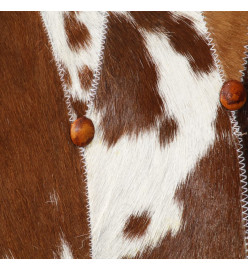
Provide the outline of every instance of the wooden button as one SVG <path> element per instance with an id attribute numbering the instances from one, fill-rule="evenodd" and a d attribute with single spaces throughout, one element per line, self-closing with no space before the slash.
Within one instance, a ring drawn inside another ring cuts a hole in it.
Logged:
<path id="1" fill-rule="evenodd" d="M 78 146 L 84 147 L 89 144 L 92 140 L 94 136 L 95 131 L 94 126 L 91 120 L 85 117 L 80 117 L 71 124 L 70 135 L 71 135 L 71 139 L 74 144 Z"/>
<path id="2" fill-rule="evenodd" d="M 238 81 L 234 80 L 230 80 L 230 81 L 225 82 L 221 90 L 220 95 L 220 101 L 221 103 L 226 109 L 231 110 L 237 110 L 239 109 L 245 104 L 247 96 L 245 89 L 242 83 Z"/>

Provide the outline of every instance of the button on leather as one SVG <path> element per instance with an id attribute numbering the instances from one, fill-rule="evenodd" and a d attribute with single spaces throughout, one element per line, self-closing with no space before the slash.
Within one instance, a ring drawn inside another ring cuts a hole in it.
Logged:
<path id="1" fill-rule="evenodd" d="M 70 135 L 71 135 L 71 139 L 74 144 L 78 146 L 84 147 L 88 145 L 92 140 L 94 136 L 95 131 L 94 126 L 91 120 L 85 117 L 80 117 L 71 124 Z"/>
<path id="2" fill-rule="evenodd" d="M 230 80 L 230 81 L 225 82 L 222 87 L 220 94 L 220 101 L 221 103 L 226 109 L 231 110 L 237 110 L 239 109 L 245 104 L 247 97 L 246 91 L 242 83 L 238 81 L 234 80 Z"/>

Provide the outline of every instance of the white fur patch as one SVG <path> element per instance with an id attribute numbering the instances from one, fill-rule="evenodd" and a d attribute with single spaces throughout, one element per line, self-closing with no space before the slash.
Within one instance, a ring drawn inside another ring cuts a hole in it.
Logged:
<path id="1" fill-rule="evenodd" d="M 102 30 L 103 23 L 104 17 L 102 12 L 80 12 L 77 16 L 78 20 L 85 24 L 89 32 L 91 37 L 91 41 L 89 46 L 85 49 L 83 48 L 76 52 L 71 50 L 67 42 L 67 37 L 64 25 L 64 20 L 65 16 L 67 16 L 65 12 L 41 12 L 42 16 L 44 22 L 51 42 L 53 46 L 54 55 L 58 57 L 57 61 L 63 65 L 68 71 L 71 77 L 72 85 L 69 90 L 73 99 L 77 100 L 81 100 L 86 102 L 89 98 L 89 92 L 82 88 L 80 84 L 80 80 L 78 75 L 78 71 L 80 71 L 84 65 L 87 65 L 91 70 L 95 70 L 98 64 L 99 60 L 99 54 L 101 46 Z"/>
<path id="2" fill-rule="evenodd" d="M 73 256 L 70 248 L 67 242 L 62 238 L 61 241 L 61 246 L 59 252 L 60 259 L 73 259 Z"/>
<path id="3" fill-rule="evenodd" d="M 175 235 L 181 225 L 182 207 L 174 200 L 175 190 L 183 182 L 199 160 L 204 156 L 209 148 L 215 142 L 215 131 L 213 126 L 219 102 L 219 90 L 221 86 L 221 79 L 216 69 L 208 75 L 197 76 L 192 70 L 186 58 L 174 51 L 165 35 L 142 32 L 145 36 L 148 50 L 158 68 L 159 82 L 159 90 L 161 97 L 167 102 L 164 102 L 166 112 L 178 122 L 179 127 L 177 137 L 162 149 L 159 142 L 157 130 L 140 134 L 138 139 L 128 136 L 123 136 L 113 147 L 107 148 L 103 141 L 102 131 L 99 126 L 101 115 L 93 112 L 87 116 L 93 120 L 96 130 L 94 141 L 86 149 L 86 164 L 88 171 L 88 184 L 92 231 L 92 242 L 93 258 L 117 258 L 133 256 L 147 247 L 155 247 L 170 229 Z M 144 236 L 130 240 L 124 237 L 123 232 L 125 223 L 131 215 L 141 214 L 144 210 L 148 212 L 151 218 L 151 222 Z M 192 13 L 191 16 L 196 18 L 199 24 L 198 30 L 202 33 L 203 21 L 199 21 L 199 13 Z"/>

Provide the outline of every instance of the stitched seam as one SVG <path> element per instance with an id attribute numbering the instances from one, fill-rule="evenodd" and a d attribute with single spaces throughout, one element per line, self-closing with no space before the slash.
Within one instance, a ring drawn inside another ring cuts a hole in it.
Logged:
<path id="1" fill-rule="evenodd" d="M 242 220 L 244 228 L 244 234 L 245 255 L 248 260 L 248 191 L 247 174 L 245 166 L 245 160 L 243 148 L 243 141 L 241 129 L 237 119 L 237 111 L 232 111 L 228 113 L 232 128 L 232 133 L 237 139 L 236 146 L 236 150 L 238 159 L 239 167 L 239 172 L 241 187 L 241 194 L 240 198 L 242 214 Z M 221 79 L 224 84 L 225 80 L 225 74 L 222 68 L 213 40 L 207 26 L 206 19 L 204 12 L 200 12 L 203 18 L 206 34 L 207 33 L 206 37 L 208 41 L 208 45 L 210 48 L 216 66 L 220 75 Z M 244 59 L 243 57 L 244 62 L 243 66 L 247 65 L 247 50 Z M 239 71 L 242 75 L 241 81 L 243 81 L 244 74 L 244 70 Z M 244 46 L 246 50 L 248 49 L 248 45 Z"/>
<path id="2" fill-rule="evenodd" d="M 248 183 L 247 178 L 246 165 L 244 153 L 242 149 L 243 147 L 243 135 L 241 131 L 241 127 L 239 126 L 235 126 L 235 132 L 237 133 L 239 149 L 238 147 L 238 155 L 240 162 L 240 168 L 241 174 L 240 172 L 241 180 L 241 197 L 242 207 L 243 221 L 245 228 L 245 241 L 246 257 L 248 260 Z M 248 66 L 248 45 L 244 45 L 244 50 L 243 65 L 242 63 L 243 69 L 239 71 L 241 74 L 241 82 L 244 82 L 245 72 L 245 71 Z M 238 123 L 237 119 L 236 122 Z M 236 114 L 235 117 L 237 117 Z M 247 34 L 248 36 L 248 31 Z"/>
<path id="3" fill-rule="evenodd" d="M 241 74 L 241 82 L 244 82 L 245 72 L 245 70 L 248 64 L 248 45 L 245 45 L 244 48 L 245 50 L 243 60 L 243 65 L 242 63 L 243 69 L 239 71 Z M 248 32 L 247 35 L 248 37 Z"/>
<path id="4" fill-rule="evenodd" d="M 98 57 L 98 64 L 94 72 L 92 83 L 90 90 L 89 99 L 87 103 L 87 108 L 85 114 L 86 115 L 90 114 L 94 106 L 94 101 L 97 91 L 100 80 L 101 71 L 102 67 L 104 54 L 105 44 L 107 34 L 108 24 L 108 16 L 109 16 L 108 12 L 102 12 L 104 18 L 102 28 L 102 36 L 100 50 Z M 90 257 L 93 258 L 92 241 L 91 217 L 89 198 L 88 183 L 88 172 L 86 162 L 86 157 L 85 148 L 83 147 L 79 147 L 80 155 L 81 155 L 82 167 L 84 171 L 85 180 L 86 184 L 87 198 L 87 209 L 88 215 L 87 219 L 90 229 Z"/>
<path id="5" fill-rule="evenodd" d="M 89 96 L 89 100 L 87 102 L 87 107 L 85 115 L 89 113 L 92 109 L 94 100 L 99 84 L 104 52 L 106 36 L 107 32 L 108 24 L 108 16 L 109 16 L 108 12 L 101 12 L 103 16 L 102 33 L 101 32 L 102 37 L 101 42 L 100 51 L 98 55 L 98 64 L 93 74 L 93 78 Z M 47 29 L 48 29 L 40 11 L 40 14 L 45 33 L 46 33 L 49 45 L 50 45 L 54 58 L 60 80 L 62 84 L 63 92 L 69 118 L 69 122 L 71 123 L 75 120 L 74 118 L 73 109 L 70 100 L 71 95 L 69 90 L 66 85 L 64 77 L 65 77 L 65 71 L 59 59 L 57 54 L 54 49 L 54 45 L 51 39 Z M 89 230 L 90 256 L 92 259 L 92 231 L 90 213 L 90 209 L 89 198 L 87 170 L 86 164 L 85 151 L 85 147 L 78 147 L 81 160 L 81 168 L 83 172 L 86 192 L 86 200 L 87 206 L 86 204 L 87 214 L 87 221 Z"/>
<path id="6" fill-rule="evenodd" d="M 98 57 L 98 64 L 94 72 L 92 83 L 91 87 L 89 91 L 90 92 L 89 97 L 89 99 L 87 103 L 87 108 L 85 114 L 86 115 L 90 113 L 93 107 L 93 105 L 96 94 L 100 80 L 101 71 L 102 67 L 104 54 L 105 44 L 107 34 L 108 24 L 108 16 L 109 16 L 108 12 L 102 12 L 103 14 L 103 19 L 102 32 L 102 36 L 100 50 Z"/>

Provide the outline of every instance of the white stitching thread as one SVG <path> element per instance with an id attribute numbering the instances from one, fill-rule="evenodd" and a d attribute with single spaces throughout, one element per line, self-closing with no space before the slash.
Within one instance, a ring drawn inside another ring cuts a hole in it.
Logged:
<path id="1" fill-rule="evenodd" d="M 56 52 L 55 53 L 53 41 L 51 40 L 49 34 L 47 30 L 47 26 L 43 18 L 42 14 L 40 14 L 42 21 L 45 33 L 46 33 L 48 40 L 48 42 L 52 51 L 55 61 L 55 62 L 58 72 L 59 77 L 62 83 L 62 89 L 63 87 L 65 101 L 69 117 L 69 121 L 72 122 L 73 120 L 73 113 L 70 101 L 70 93 L 67 87 L 64 79 L 65 71 L 63 67 L 62 66 L 61 62 L 60 62 Z"/>
<path id="2" fill-rule="evenodd" d="M 221 63 L 219 59 L 216 51 L 214 41 L 213 43 L 213 38 L 211 38 L 211 34 L 208 30 L 206 23 L 206 21 L 205 16 L 203 12 L 201 12 L 202 18 L 203 16 L 204 28 L 206 29 L 204 29 L 206 33 L 206 37 L 208 42 L 208 46 L 210 47 L 210 51 L 212 52 L 212 55 L 214 59 L 214 61 L 220 75 L 222 82 L 226 81 L 225 80 L 225 74 L 222 68 Z"/>
<path id="3" fill-rule="evenodd" d="M 92 83 L 89 96 L 89 100 L 87 101 L 87 105 L 86 114 L 90 113 L 93 107 L 93 102 L 96 95 L 97 90 L 100 79 L 101 70 L 103 61 L 104 51 L 107 31 L 108 25 L 108 16 L 109 16 L 108 12 L 101 12 L 103 16 L 102 35 L 100 50 L 98 57 L 98 64 L 94 72 L 93 77 Z M 60 79 L 62 83 L 63 93 L 64 91 L 64 96 L 69 118 L 69 120 L 71 123 L 75 120 L 72 106 L 70 100 L 70 96 L 71 98 L 70 92 L 67 87 L 64 79 L 65 71 L 54 49 L 53 43 L 48 33 L 46 24 L 43 18 L 42 14 L 40 14 L 44 28 L 46 34 L 54 57 Z M 91 238 L 92 232 L 91 225 L 90 210 L 89 199 L 88 184 L 87 170 L 85 156 L 85 147 L 78 147 L 81 159 L 81 169 L 83 169 L 83 172 L 86 190 L 86 198 L 87 206 L 86 204 L 87 214 L 87 219 L 89 230 L 90 254 L 91 259 L 92 257 L 92 236 Z"/>
<path id="4" fill-rule="evenodd" d="M 243 150 L 243 135 L 237 119 L 237 111 L 231 111 L 229 115 L 230 123 L 231 121 L 232 131 L 233 135 L 237 138 L 237 144 L 236 149 L 238 157 L 239 169 L 240 178 L 241 186 L 241 199 L 240 197 L 241 203 L 242 213 L 243 225 L 245 229 L 245 234 L 244 238 L 245 242 L 245 255 L 248 260 L 248 191 L 247 174 L 245 166 L 245 159 Z M 203 12 L 201 12 L 204 22 L 207 35 L 208 44 L 210 47 L 215 64 L 221 77 L 223 84 L 225 81 L 225 74 L 222 68 L 221 63 L 218 57 L 213 40 L 211 37 L 211 33 L 209 32 L 206 24 L 206 20 L 205 16 Z M 243 66 L 245 67 L 246 63 L 247 63 L 248 45 L 244 46 L 246 50 L 245 57 L 243 58 L 244 62 Z M 244 74 L 244 70 L 239 71 L 242 75 L 241 81 L 243 81 Z"/>
<path id="5" fill-rule="evenodd" d="M 94 72 L 92 84 L 90 91 L 90 97 L 87 103 L 87 107 L 85 115 L 86 115 L 92 111 L 94 99 L 95 98 L 99 83 L 100 79 L 101 70 L 102 68 L 103 60 L 105 45 L 106 38 L 108 25 L 108 16 L 109 16 L 108 12 L 103 12 L 104 20 L 103 19 L 102 33 L 102 37 L 100 51 L 98 59 L 98 64 Z M 86 160 L 85 149 L 84 147 L 80 147 L 79 149 L 81 157 L 82 165 L 82 167 L 84 171 L 85 180 L 86 184 L 87 202 L 87 209 L 88 215 L 87 220 L 89 225 L 90 231 L 90 236 L 91 234 L 91 226 L 90 209 L 89 198 L 88 193 L 89 195 L 88 186 L 88 172 L 86 164 Z M 91 259 L 93 255 L 92 252 L 92 237 L 90 237 L 90 253 Z"/>
<path id="6" fill-rule="evenodd" d="M 246 257 L 248 260 L 248 233 L 247 229 L 248 225 L 248 187 L 246 170 L 245 165 L 245 159 L 243 150 L 243 140 L 242 136 L 243 136 L 242 132 L 240 131 L 240 127 L 237 120 L 237 111 L 231 111 L 231 120 L 233 131 L 233 132 L 236 136 L 238 141 L 237 144 L 237 149 L 239 164 L 240 175 L 241 187 L 241 197 L 242 213 L 243 221 L 245 229 L 245 245 Z"/>
<path id="7" fill-rule="evenodd" d="M 93 107 L 93 102 L 96 95 L 97 90 L 100 79 L 100 77 L 103 61 L 104 51 L 106 38 L 108 25 L 108 16 L 109 16 L 108 12 L 103 12 L 103 17 L 104 17 L 103 21 L 102 32 L 102 38 L 101 42 L 100 51 L 98 58 L 98 64 L 94 72 L 91 88 L 89 91 L 90 93 L 89 95 L 90 97 L 87 103 L 87 106 L 86 115 L 91 112 L 91 110 Z"/>
<path id="8" fill-rule="evenodd" d="M 247 66 L 248 62 L 248 45 L 246 45 L 244 46 L 245 52 L 245 56 L 243 58 L 243 65 L 242 63 L 243 69 L 239 71 L 241 74 L 241 81 L 243 82 L 245 74 L 245 70 Z M 248 31 L 247 34 L 248 36 Z M 247 28 L 248 30 L 248 27 Z"/>
<path id="9" fill-rule="evenodd" d="M 245 159 L 244 153 L 242 149 L 243 149 L 243 135 L 241 131 L 241 128 L 238 123 L 237 118 L 237 111 L 231 111 L 233 122 L 232 121 L 233 126 L 233 131 L 236 136 L 237 136 L 238 142 L 238 148 L 237 150 L 240 167 L 239 166 L 240 171 L 241 185 L 241 197 L 242 211 L 243 221 L 245 229 L 245 247 L 246 257 L 248 260 L 248 186 L 247 175 Z M 241 82 L 245 81 L 244 80 L 245 74 L 245 68 L 247 67 L 248 59 L 248 45 L 244 46 L 245 51 L 243 59 L 243 69 L 239 71 L 241 74 Z"/>

